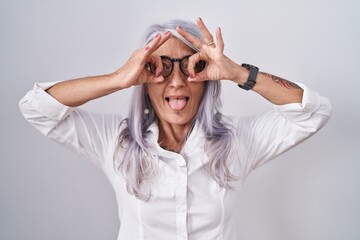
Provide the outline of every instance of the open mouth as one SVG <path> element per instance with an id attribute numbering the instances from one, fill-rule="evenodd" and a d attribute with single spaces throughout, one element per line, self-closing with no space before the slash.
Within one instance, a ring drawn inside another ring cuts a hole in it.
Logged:
<path id="1" fill-rule="evenodd" d="M 168 103 L 171 109 L 175 111 L 179 111 L 185 108 L 187 103 L 189 99 L 189 97 L 165 97 L 165 99 Z"/>

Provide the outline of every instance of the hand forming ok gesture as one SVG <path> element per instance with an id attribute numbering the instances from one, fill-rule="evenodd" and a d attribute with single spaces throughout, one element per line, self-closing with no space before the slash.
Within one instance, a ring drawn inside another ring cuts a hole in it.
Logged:
<path id="1" fill-rule="evenodd" d="M 214 38 L 200 18 L 198 18 L 197 23 L 199 28 L 202 33 L 203 41 L 200 39 L 194 36 L 180 27 L 175 28 L 179 34 L 200 50 L 189 58 L 188 66 L 188 70 L 190 74 L 189 81 L 221 80 L 226 79 L 230 80 L 234 80 L 239 77 L 237 73 L 240 66 L 224 55 L 224 42 L 222 36 L 221 29 L 219 28 L 216 29 L 216 42 L 214 42 Z M 207 65 L 205 69 L 199 73 L 195 73 L 194 68 L 195 64 L 201 60 L 206 61 Z"/>

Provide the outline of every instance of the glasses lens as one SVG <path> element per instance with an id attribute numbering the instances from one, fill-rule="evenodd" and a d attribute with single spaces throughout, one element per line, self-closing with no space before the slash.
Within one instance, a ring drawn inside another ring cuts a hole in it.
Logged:
<path id="1" fill-rule="evenodd" d="M 172 68 L 172 63 L 170 59 L 165 57 L 161 57 L 162 65 L 163 65 L 162 76 L 165 77 L 169 76 L 171 74 Z"/>
<path id="2" fill-rule="evenodd" d="M 199 72 L 203 71 L 206 65 L 206 62 L 203 60 L 201 60 L 195 64 L 194 69 L 195 73 L 199 73 Z M 190 75 L 188 71 L 188 61 L 189 57 L 185 58 L 181 61 L 181 69 L 186 76 L 188 76 Z"/>
<path id="3" fill-rule="evenodd" d="M 183 73 L 187 76 L 188 76 L 190 75 L 187 68 L 188 68 L 188 62 L 189 56 L 183 59 L 182 60 L 180 63 L 180 67 Z"/>
<path id="4" fill-rule="evenodd" d="M 167 58 L 162 56 L 161 59 L 163 67 L 162 74 L 163 77 L 166 77 L 170 75 L 172 70 L 172 64 L 171 60 Z M 156 65 L 154 63 L 148 62 L 146 66 L 147 70 L 154 74 L 156 73 Z"/>

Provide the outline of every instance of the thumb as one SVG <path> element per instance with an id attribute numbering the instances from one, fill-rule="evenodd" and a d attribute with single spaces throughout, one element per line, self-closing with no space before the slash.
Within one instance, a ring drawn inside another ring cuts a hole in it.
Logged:
<path id="1" fill-rule="evenodd" d="M 162 75 L 158 76 L 158 77 L 153 74 L 151 74 L 148 78 L 148 83 L 159 83 L 164 81 L 164 77 Z"/>

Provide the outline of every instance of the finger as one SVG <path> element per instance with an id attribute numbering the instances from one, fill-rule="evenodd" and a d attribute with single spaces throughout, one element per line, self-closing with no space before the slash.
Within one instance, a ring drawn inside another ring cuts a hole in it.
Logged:
<path id="1" fill-rule="evenodd" d="M 164 81 L 164 77 L 162 75 L 158 76 L 158 77 L 152 74 L 149 76 L 148 75 L 147 82 L 149 84 L 159 83 Z"/>
<path id="2" fill-rule="evenodd" d="M 162 35 L 159 33 L 144 47 L 145 53 L 145 54 L 149 56 L 151 54 L 155 51 L 171 37 L 171 33 L 168 31 Z"/>
<path id="3" fill-rule="evenodd" d="M 202 82 L 208 80 L 207 77 L 206 72 L 204 71 L 201 72 L 196 74 L 193 78 L 189 77 L 188 76 L 188 81 L 191 82 Z"/>
<path id="4" fill-rule="evenodd" d="M 150 52 L 151 49 L 155 48 L 155 47 L 159 42 L 161 38 L 161 36 L 159 32 L 145 47 L 144 45 L 144 50 Z"/>
<path id="5" fill-rule="evenodd" d="M 159 77 L 161 74 L 163 69 L 163 65 L 160 57 L 156 55 L 157 56 L 152 56 L 153 62 L 151 63 L 154 63 L 156 68 L 155 75 L 157 77 Z"/>
<path id="6" fill-rule="evenodd" d="M 216 44 L 218 48 L 221 52 L 221 54 L 224 50 L 224 43 L 222 35 L 221 29 L 219 26 L 216 30 L 216 34 L 217 44 Z"/>
<path id="7" fill-rule="evenodd" d="M 156 50 L 168 40 L 169 40 L 171 36 L 172 36 L 170 31 L 167 31 L 167 32 L 161 35 L 160 36 L 160 40 L 157 44 L 154 50 L 154 51 Z"/>
<path id="8" fill-rule="evenodd" d="M 160 70 L 158 71 L 162 71 L 162 64 L 159 65 L 157 60 L 155 61 L 150 58 L 151 54 L 155 51 L 171 37 L 171 33 L 170 32 L 166 32 L 166 33 L 162 35 L 158 33 L 147 45 L 143 47 L 143 51 L 142 52 L 140 48 L 139 51 L 139 58 L 140 56 L 139 60 L 143 63 L 145 64 L 148 60 L 149 61 L 157 66 L 156 67 L 157 69 L 160 65 Z"/>
<path id="9" fill-rule="evenodd" d="M 197 19 L 197 23 L 200 30 L 204 39 L 204 42 L 208 44 L 209 46 L 209 43 L 213 43 L 214 40 L 212 35 L 205 25 L 201 18 L 200 17 Z"/>
<path id="10" fill-rule="evenodd" d="M 156 55 L 151 55 L 149 59 L 148 64 L 145 64 L 145 67 L 144 67 L 147 71 L 148 72 L 153 75 L 157 77 L 161 75 L 163 68 L 162 62 L 160 57 Z M 153 67 L 154 66 L 156 67 Z"/>
<path id="11" fill-rule="evenodd" d="M 182 28 L 178 26 L 177 28 L 176 26 L 176 31 L 183 37 L 193 45 L 198 48 L 201 48 L 202 42 L 201 40 L 193 35 Z"/>
<path id="12" fill-rule="evenodd" d="M 189 58 L 188 63 L 187 69 L 189 73 L 189 76 L 192 78 L 196 77 L 195 76 L 195 72 L 194 68 L 196 63 L 201 60 L 200 55 L 199 53 L 196 53 L 194 54 Z"/>
<path id="13" fill-rule="evenodd" d="M 156 55 L 152 55 L 151 57 L 150 55 L 150 61 L 149 59 L 150 64 L 156 65 L 155 66 L 155 73 L 153 74 L 150 69 L 150 71 L 147 71 L 147 75 L 146 75 L 148 80 L 146 81 L 149 83 L 155 83 L 160 82 L 164 80 L 164 77 L 161 75 L 163 67 L 162 62 L 160 57 Z"/>

